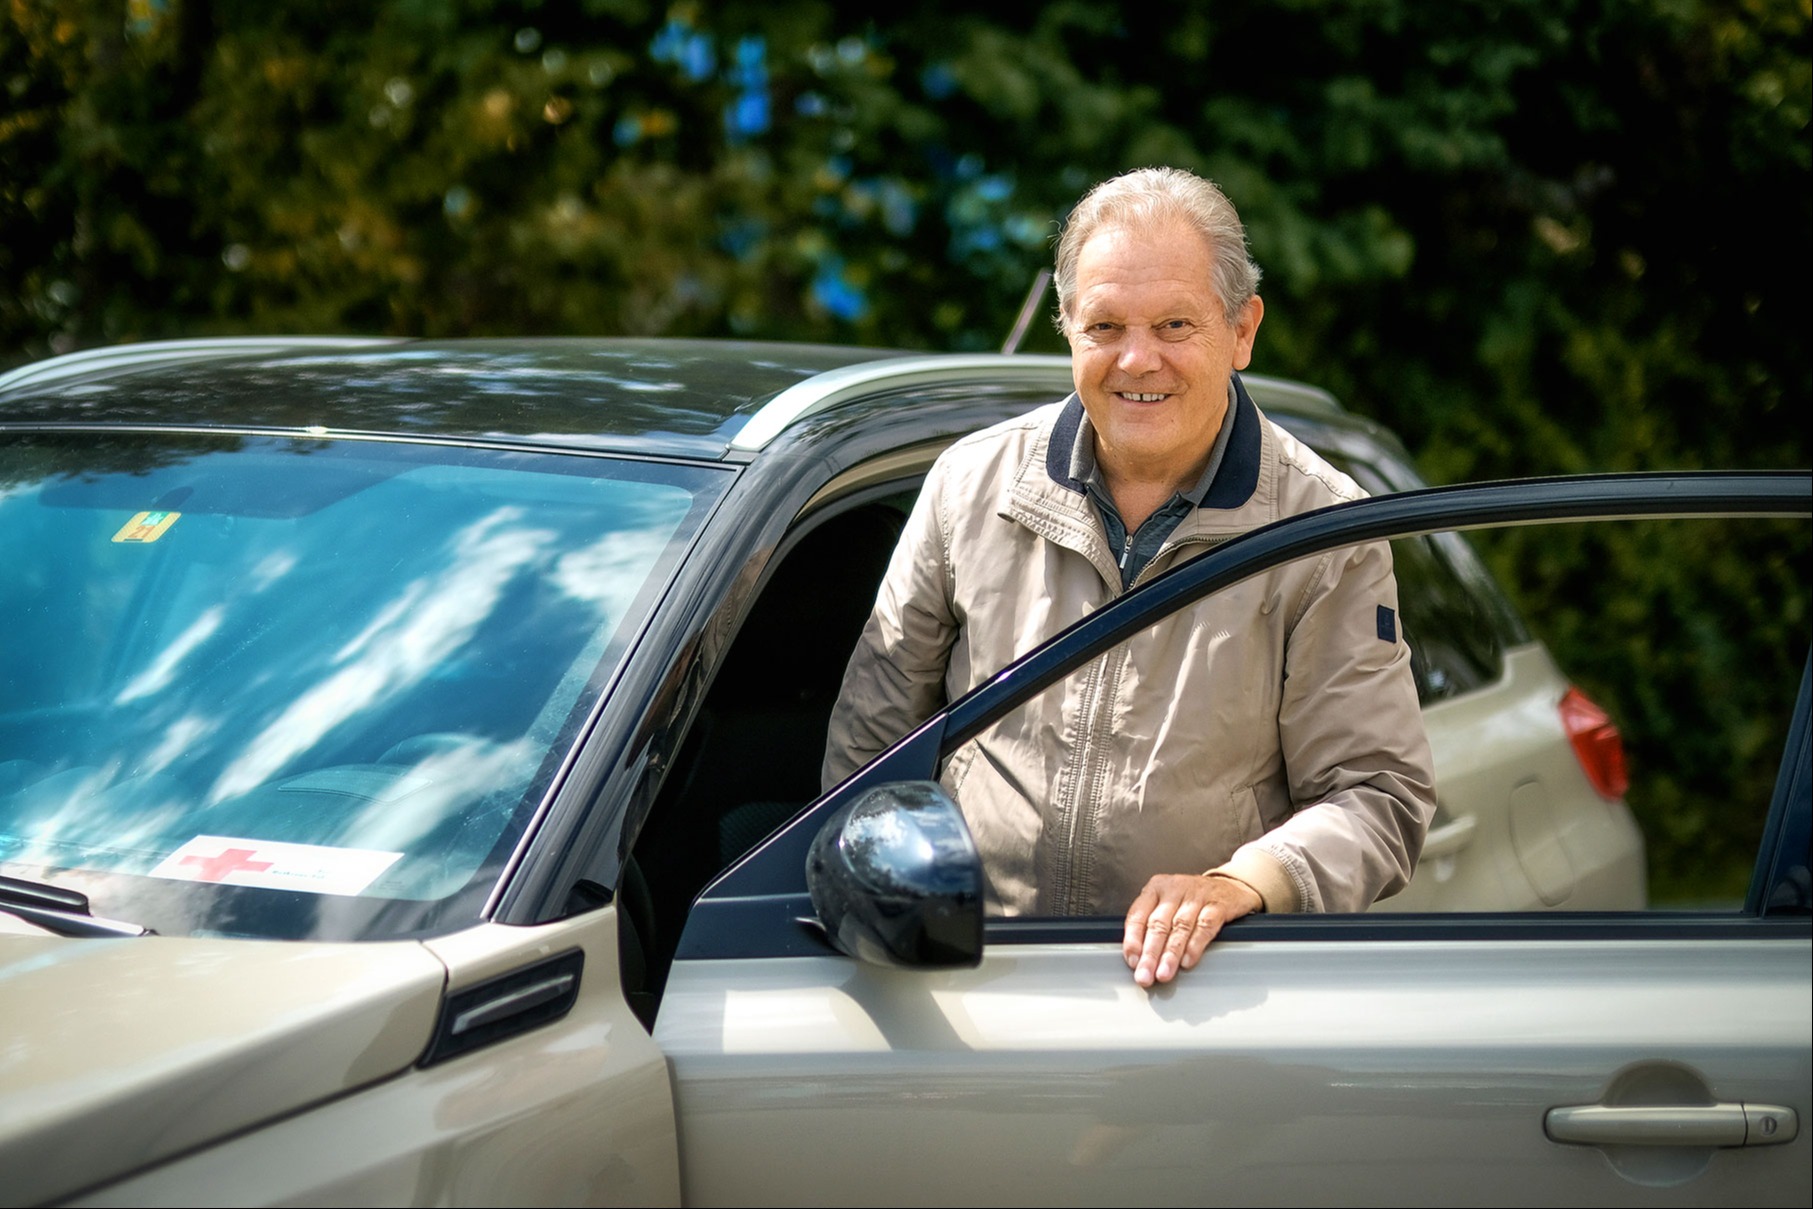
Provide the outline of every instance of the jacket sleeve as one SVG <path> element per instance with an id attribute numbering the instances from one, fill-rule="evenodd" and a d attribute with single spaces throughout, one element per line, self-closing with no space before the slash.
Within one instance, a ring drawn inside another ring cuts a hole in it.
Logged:
<path id="1" fill-rule="evenodd" d="M 942 465 L 934 465 L 908 519 L 881 586 L 873 612 L 850 659 L 831 720 L 822 774 L 823 789 L 831 788 L 918 725 L 944 704 L 946 668 L 959 623 L 954 607 L 942 502 Z"/>
<path id="2" fill-rule="evenodd" d="M 1435 810 L 1432 761 L 1403 636 L 1389 545 L 1374 543 L 1326 554 L 1287 639 L 1283 689 L 1278 719 L 1281 748 L 1295 813 L 1280 826 L 1239 849 L 1222 869 L 1255 885 L 1271 910 L 1358 912 L 1407 885 Z"/>

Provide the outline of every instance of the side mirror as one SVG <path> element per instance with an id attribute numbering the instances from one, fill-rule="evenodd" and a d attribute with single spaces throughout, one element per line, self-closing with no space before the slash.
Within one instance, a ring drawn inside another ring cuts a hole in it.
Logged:
<path id="1" fill-rule="evenodd" d="M 983 922 L 983 883 L 980 857 L 959 808 L 937 782 L 888 783 L 869 790 L 829 817 L 815 838 L 807 859 L 807 880 L 813 905 L 833 945 L 845 954 L 873 964 L 912 967 L 973 967 L 981 961 Z"/>

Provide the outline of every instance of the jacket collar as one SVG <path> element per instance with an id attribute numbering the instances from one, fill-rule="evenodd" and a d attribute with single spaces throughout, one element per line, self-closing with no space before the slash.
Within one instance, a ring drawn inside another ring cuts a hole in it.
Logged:
<path id="1" fill-rule="evenodd" d="M 1226 420 L 1233 425 L 1222 463 L 1199 507 L 1231 511 L 1250 502 L 1259 484 L 1262 461 L 1261 418 L 1238 373 L 1232 375 L 1234 402 Z M 1071 474 L 1071 455 L 1085 414 L 1079 396 L 1073 393 L 1064 403 L 1051 430 L 1045 452 L 1045 470 L 1052 482 L 1079 495 L 1086 495 L 1084 484 Z"/>
<path id="2" fill-rule="evenodd" d="M 1054 420 L 1043 425 L 1016 472 L 1001 516 L 1091 560 L 1113 592 L 1119 590 L 1119 571 L 1096 512 L 1082 484 L 1070 475 L 1070 457 L 1084 413 L 1079 398 L 1073 394 L 1059 406 Z M 1277 457 L 1268 425 L 1237 375 L 1233 377 L 1236 399 L 1229 416 L 1235 425 L 1221 466 L 1201 505 L 1179 525 L 1158 553 L 1160 558 L 1184 542 L 1215 541 L 1274 519 L 1275 474 L 1266 474 L 1267 459 Z"/>

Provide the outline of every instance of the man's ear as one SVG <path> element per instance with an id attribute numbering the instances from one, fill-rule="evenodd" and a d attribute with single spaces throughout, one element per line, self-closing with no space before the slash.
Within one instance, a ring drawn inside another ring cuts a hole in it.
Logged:
<path id="1" fill-rule="evenodd" d="M 1255 294 L 1245 305 L 1234 324 L 1235 344 L 1232 366 L 1237 370 L 1244 370 L 1249 366 L 1257 332 L 1263 318 L 1264 308 L 1262 299 Z"/>

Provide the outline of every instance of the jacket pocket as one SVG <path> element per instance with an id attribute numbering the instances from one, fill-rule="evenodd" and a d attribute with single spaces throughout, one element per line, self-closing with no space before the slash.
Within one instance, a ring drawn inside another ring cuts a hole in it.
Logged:
<path id="1" fill-rule="evenodd" d="M 1259 804 L 1257 787 L 1250 784 L 1236 788 L 1231 795 L 1229 816 L 1238 833 L 1230 837 L 1236 847 L 1257 838 L 1278 824 L 1267 825 Z"/>

